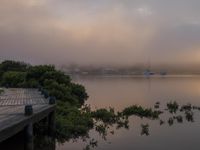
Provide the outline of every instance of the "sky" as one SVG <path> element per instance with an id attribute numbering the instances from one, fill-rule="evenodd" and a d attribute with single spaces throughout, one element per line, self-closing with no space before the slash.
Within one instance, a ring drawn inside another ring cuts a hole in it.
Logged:
<path id="1" fill-rule="evenodd" d="M 128 65 L 143 64 L 150 62 L 157 65 L 161 64 L 176 65 L 174 64 L 191 65 L 200 65 L 200 0 L 0 0 L 0 60 L 11 59 L 29 62 L 35 64 L 45 63 L 58 64 L 68 64 L 73 63 L 83 65 Z"/>

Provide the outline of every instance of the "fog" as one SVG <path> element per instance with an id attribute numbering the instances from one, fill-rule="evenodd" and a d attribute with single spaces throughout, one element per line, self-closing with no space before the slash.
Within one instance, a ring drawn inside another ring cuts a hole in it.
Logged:
<path id="1" fill-rule="evenodd" d="M 58 65 L 75 63 L 82 65 L 125 65 L 146 64 L 149 62 L 154 65 L 178 65 L 187 66 L 200 64 L 200 0 L 172 0 L 168 1 L 164 0 L 11 0 L 0 0 L 0 60 L 11 59 L 23 61 L 35 64 L 44 63 L 49 63 Z"/>

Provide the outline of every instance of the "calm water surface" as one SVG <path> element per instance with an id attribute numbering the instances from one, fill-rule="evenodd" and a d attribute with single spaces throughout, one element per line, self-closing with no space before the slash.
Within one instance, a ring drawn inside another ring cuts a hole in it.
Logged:
<path id="1" fill-rule="evenodd" d="M 200 77 L 167 77 L 161 78 L 161 77 L 146 79 L 148 78 L 130 77 L 94 77 L 80 78 L 76 77 L 73 81 L 83 84 L 86 88 L 90 96 L 87 102 L 93 109 L 98 108 L 108 108 L 109 106 L 113 107 L 117 110 L 121 110 L 126 107 L 131 105 L 136 104 L 148 107 L 154 107 L 155 102 L 159 101 L 164 109 L 168 101 L 176 101 L 180 104 L 185 104 L 189 103 L 200 106 Z M 195 150 L 199 150 L 200 128 L 200 113 L 195 112 L 195 123 L 190 123 L 184 120 L 182 124 L 177 123 L 171 126 L 166 123 L 160 127 L 159 121 L 153 121 L 146 119 L 141 119 L 137 117 L 130 117 L 130 129 L 124 129 L 116 130 L 114 135 L 107 135 L 107 141 L 104 141 L 96 132 L 92 131 L 90 133 L 91 138 L 98 139 L 98 146 L 95 150 L 119 150 L 123 149 L 130 150 L 170 150 L 186 150 L 190 149 Z M 76 142 L 67 142 L 62 145 L 57 145 L 56 150 L 82 150 L 86 144 L 79 140 Z M 148 123 L 150 136 L 141 136 L 141 123 L 144 124 Z"/>

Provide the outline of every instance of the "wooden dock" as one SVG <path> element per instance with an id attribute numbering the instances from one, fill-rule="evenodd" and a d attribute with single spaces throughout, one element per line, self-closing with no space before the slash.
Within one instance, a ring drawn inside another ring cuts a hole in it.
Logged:
<path id="1" fill-rule="evenodd" d="M 27 141 L 25 145 L 25 149 L 28 150 L 33 150 L 34 145 L 33 144 L 33 124 L 45 118 L 48 118 L 49 124 L 49 128 L 52 129 L 54 128 L 55 110 L 55 105 L 50 105 L 49 102 L 49 98 L 45 99 L 43 95 L 36 89 L 4 89 L 4 93 L 0 95 L 0 142 L 1 142 L 7 139 L 24 130 L 26 134 L 26 136 L 25 140 Z M 33 115 L 25 115 L 25 106 L 28 106 L 27 105 L 32 107 L 33 111 Z"/>

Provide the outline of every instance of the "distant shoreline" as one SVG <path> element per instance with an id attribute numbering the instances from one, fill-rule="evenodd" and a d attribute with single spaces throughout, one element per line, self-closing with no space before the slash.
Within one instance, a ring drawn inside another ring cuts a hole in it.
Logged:
<path id="1" fill-rule="evenodd" d="M 73 77 L 108 77 L 106 78 L 113 77 L 117 77 L 130 78 L 128 77 L 133 78 L 148 78 L 146 79 L 151 78 L 182 78 L 195 77 L 199 78 L 200 76 L 200 74 L 197 75 L 196 73 L 196 75 L 192 74 L 186 74 L 182 75 L 178 74 L 162 75 L 164 76 L 160 75 L 153 75 L 146 77 L 148 76 L 142 75 L 85 75 L 79 74 L 76 74 L 72 75 L 69 76 Z"/>

